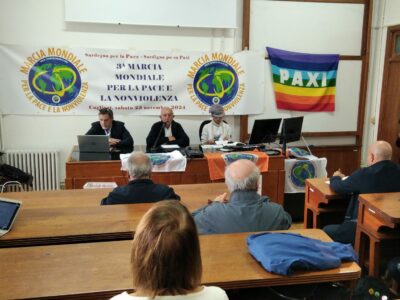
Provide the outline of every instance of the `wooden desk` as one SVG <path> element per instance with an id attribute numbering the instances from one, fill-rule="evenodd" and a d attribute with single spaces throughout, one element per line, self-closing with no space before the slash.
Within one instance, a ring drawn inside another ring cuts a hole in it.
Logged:
<path id="1" fill-rule="evenodd" d="M 5 197 L 23 200 L 23 205 L 11 231 L 4 236 L 0 238 L 0 247 L 11 247 L 55 244 L 130 239 L 139 221 L 145 212 L 153 205 L 152 203 L 121 205 L 99 206 L 99 200 L 107 194 L 109 190 L 70 190 L 68 191 L 28 192 L 11 193 L 5 194 Z M 176 190 L 182 197 L 181 201 L 187 206 L 189 210 L 193 211 L 207 204 L 207 199 L 212 198 L 226 191 L 224 183 L 217 183 L 213 184 L 189 185 L 181 185 Z"/>
<path id="2" fill-rule="evenodd" d="M 119 160 L 109 161 L 75 161 L 71 154 L 66 163 L 66 168 L 65 189 L 81 189 L 86 182 L 99 182 L 114 181 L 119 185 L 123 185 L 127 183 L 128 177 L 126 172 L 121 170 L 121 163 Z M 211 183 L 209 175 L 207 160 L 203 157 L 198 159 L 192 159 L 188 160 L 185 172 L 152 173 L 152 179 L 156 182 L 170 185 L 177 184 Z M 284 195 L 284 182 L 285 178 L 284 163 L 284 156 L 269 156 L 269 172 L 263 173 L 262 186 L 262 191 L 263 195 L 268 195 L 273 201 L 283 205 Z"/>
<path id="3" fill-rule="evenodd" d="M 99 207 L 101 199 L 107 196 L 112 189 L 78 189 L 74 190 L 39 191 L 21 192 L 2 193 L 2 197 L 23 201 L 22 210 L 28 209 L 59 208 L 84 207 Z M 190 207 L 192 204 L 197 202 L 202 203 L 208 199 L 213 199 L 217 196 L 227 191 L 225 183 L 207 183 L 205 184 L 195 184 L 171 185 L 171 186 L 179 196 L 180 195 L 184 203 Z"/>
<path id="4" fill-rule="evenodd" d="M 359 206 L 357 227 L 355 243 L 355 248 L 359 255 L 360 265 L 363 266 L 367 258 L 367 252 L 369 252 L 369 266 L 368 271 L 370 276 L 379 277 L 380 259 L 380 254 L 381 242 L 387 240 L 394 240 L 400 249 L 400 233 L 399 229 L 400 219 L 400 192 L 394 193 L 387 193 L 365 194 L 359 195 Z"/>
<path id="5" fill-rule="evenodd" d="M 2 287 L 0 295 L 1 299 L 52 297 L 62 299 L 108 299 L 112 296 L 126 290 L 132 290 L 130 266 L 130 259 L 131 241 L 116 241 L 110 242 L 78 244 L 0 249 L 0 280 Z M 360 267 L 355 263 L 343 263 L 340 268 L 324 271 L 309 271 L 297 272 L 292 276 L 282 276 L 269 273 L 262 268 L 249 254 L 246 243 L 247 233 L 234 234 L 201 236 L 200 240 L 203 265 L 202 283 L 208 285 L 216 285 L 225 289 L 250 288 L 255 287 L 338 281 L 346 281 L 355 280 L 360 277 Z M 320 230 L 296 230 L 295 231 L 314 238 L 329 241 L 329 237 Z"/>
<path id="6" fill-rule="evenodd" d="M 345 195 L 337 194 L 331 190 L 329 186 L 326 182 L 329 179 L 319 178 L 315 178 L 306 180 L 305 195 L 304 218 L 304 228 L 322 228 L 321 219 L 321 214 L 332 213 L 338 213 L 339 215 L 343 214 L 343 217 L 349 201 L 349 196 Z M 343 218 L 337 222 L 340 223 L 343 221 Z"/>

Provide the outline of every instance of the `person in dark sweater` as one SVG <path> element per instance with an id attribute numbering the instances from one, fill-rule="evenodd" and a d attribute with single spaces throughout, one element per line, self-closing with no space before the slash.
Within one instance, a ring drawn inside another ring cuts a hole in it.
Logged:
<path id="1" fill-rule="evenodd" d="M 111 150 L 117 150 L 123 153 L 129 153 L 133 151 L 134 142 L 132 137 L 128 130 L 125 127 L 123 122 L 113 120 L 113 111 L 108 108 L 103 108 L 99 110 L 99 121 L 95 122 L 91 124 L 91 128 L 87 131 L 86 135 L 107 135 L 109 138 L 109 143 Z"/>
<path id="2" fill-rule="evenodd" d="M 182 148 L 188 146 L 190 142 L 189 138 L 183 129 L 181 125 L 173 120 L 174 116 L 172 109 L 168 107 L 164 107 L 161 109 L 160 118 L 162 120 L 153 124 L 149 133 L 146 139 L 146 152 L 153 152 L 158 151 L 159 146 L 165 144 L 176 144 Z"/>
<path id="3" fill-rule="evenodd" d="M 128 171 L 130 178 L 129 183 L 125 186 L 117 187 L 105 198 L 101 200 L 101 205 L 125 204 L 148 203 L 171 199 L 174 200 L 180 200 L 180 196 L 176 194 L 172 188 L 166 185 L 160 184 L 155 184 L 150 178 L 152 166 L 150 158 L 144 152 L 133 152 L 128 159 Z"/>
<path id="4" fill-rule="evenodd" d="M 334 173 L 330 180 L 330 186 L 333 191 L 340 194 L 351 194 L 350 202 L 346 212 L 345 220 L 342 224 L 326 225 L 323 229 L 334 241 L 338 242 L 354 244 L 358 211 L 358 195 L 365 193 L 373 193 L 396 192 L 400 192 L 400 165 L 391 161 L 392 153 L 392 148 L 390 144 L 384 141 L 378 141 L 371 145 L 368 151 L 368 167 L 362 168 L 354 172 L 347 178 L 341 173 L 340 169 Z"/>

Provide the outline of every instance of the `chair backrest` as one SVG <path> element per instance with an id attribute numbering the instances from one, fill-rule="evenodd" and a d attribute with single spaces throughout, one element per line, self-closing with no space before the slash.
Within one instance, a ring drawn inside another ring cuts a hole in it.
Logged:
<path id="1" fill-rule="evenodd" d="M 211 120 L 206 120 L 202 122 L 199 128 L 199 137 L 201 143 L 201 137 L 203 129 L 205 125 L 211 122 Z"/>
<path id="2" fill-rule="evenodd" d="M 206 120 L 202 122 L 199 128 L 199 134 L 200 144 L 201 142 L 201 137 L 203 129 L 205 125 L 211 122 L 211 120 Z M 226 124 L 229 124 L 224 120 L 222 121 Z"/>

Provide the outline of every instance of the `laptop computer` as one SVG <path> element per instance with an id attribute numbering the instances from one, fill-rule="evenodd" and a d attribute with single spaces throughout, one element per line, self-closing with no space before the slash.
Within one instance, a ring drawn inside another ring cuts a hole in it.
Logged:
<path id="1" fill-rule="evenodd" d="M 109 140 L 108 136 L 104 135 L 78 135 L 78 139 L 79 151 L 82 152 L 86 152 L 105 153 L 109 153 L 110 151 Z"/>
<path id="2" fill-rule="evenodd" d="M 19 210 L 22 204 L 22 202 L 15 200 L 0 198 L 0 237 L 10 231 Z"/>

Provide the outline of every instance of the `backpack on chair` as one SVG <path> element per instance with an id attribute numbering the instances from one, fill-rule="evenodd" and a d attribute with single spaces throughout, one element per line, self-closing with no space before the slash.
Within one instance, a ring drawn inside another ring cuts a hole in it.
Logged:
<path id="1" fill-rule="evenodd" d="M 387 300 L 391 299 L 391 295 L 389 289 L 383 281 L 377 278 L 369 276 L 367 276 L 360 279 L 357 284 L 351 299 L 356 300 Z"/>

